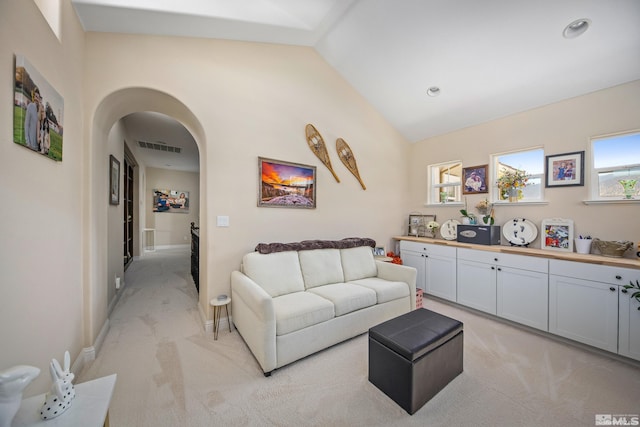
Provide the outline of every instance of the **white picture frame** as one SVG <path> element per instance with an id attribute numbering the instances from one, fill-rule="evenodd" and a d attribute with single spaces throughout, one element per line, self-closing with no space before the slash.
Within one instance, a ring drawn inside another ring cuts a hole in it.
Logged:
<path id="1" fill-rule="evenodd" d="M 541 225 L 541 248 L 551 250 L 567 252 L 573 252 L 574 232 L 574 227 L 573 220 L 561 218 L 550 218 L 548 219 L 543 219 Z"/>
<path id="2" fill-rule="evenodd" d="M 373 253 L 375 257 L 386 257 L 386 250 L 384 246 L 375 246 L 377 247 L 373 248 Z"/>

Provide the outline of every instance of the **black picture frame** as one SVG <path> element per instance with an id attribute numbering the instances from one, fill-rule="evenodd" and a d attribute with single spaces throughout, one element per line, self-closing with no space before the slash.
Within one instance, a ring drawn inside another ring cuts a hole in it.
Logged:
<path id="1" fill-rule="evenodd" d="M 584 163 L 585 151 L 574 152 L 559 154 L 549 155 L 545 157 L 545 188 L 556 187 L 579 186 L 584 186 Z"/>
<path id="2" fill-rule="evenodd" d="M 110 155 L 109 168 L 109 203 L 112 205 L 120 205 L 120 162 L 112 155 Z"/>

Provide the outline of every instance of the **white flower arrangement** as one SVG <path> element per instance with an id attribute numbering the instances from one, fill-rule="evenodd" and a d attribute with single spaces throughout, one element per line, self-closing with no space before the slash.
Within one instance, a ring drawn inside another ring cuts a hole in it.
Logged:
<path id="1" fill-rule="evenodd" d="M 440 227 L 440 225 L 435 221 L 429 221 L 427 225 L 427 228 L 432 232 Z"/>

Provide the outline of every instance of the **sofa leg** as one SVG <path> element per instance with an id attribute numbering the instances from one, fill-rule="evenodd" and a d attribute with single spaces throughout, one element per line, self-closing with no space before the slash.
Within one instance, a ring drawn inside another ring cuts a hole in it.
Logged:
<path id="1" fill-rule="evenodd" d="M 270 372 L 265 372 L 264 375 L 266 377 L 270 377 L 273 371 L 268 371 Z"/>

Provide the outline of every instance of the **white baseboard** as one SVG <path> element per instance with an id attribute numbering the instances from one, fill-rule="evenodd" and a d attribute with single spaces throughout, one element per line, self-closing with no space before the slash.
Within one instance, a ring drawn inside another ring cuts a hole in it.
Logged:
<path id="1" fill-rule="evenodd" d="M 155 250 L 172 249 L 185 248 L 189 248 L 192 246 L 189 244 L 182 244 L 180 245 L 160 245 L 156 246 Z"/>
<path id="2" fill-rule="evenodd" d="M 209 333 L 213 331 L 213 321 L 208 319 L 208 316 L 201 305 L 201 304 L 198 303 L 198 309 L 203 326 L 206 333 Z"/>
<path id="3" fill-rule="evenodd" d="M 104 324 L 93 345 L 88 347 L 83 348 L 81 352 L 75 360 L 72 366 L 71 370 L 77 377 L 84 368 L 87 365 L 95 359 L 96 355 L 100 350 L 103 344 L 110 327 L 109 321 L 108 317 Z"/>

